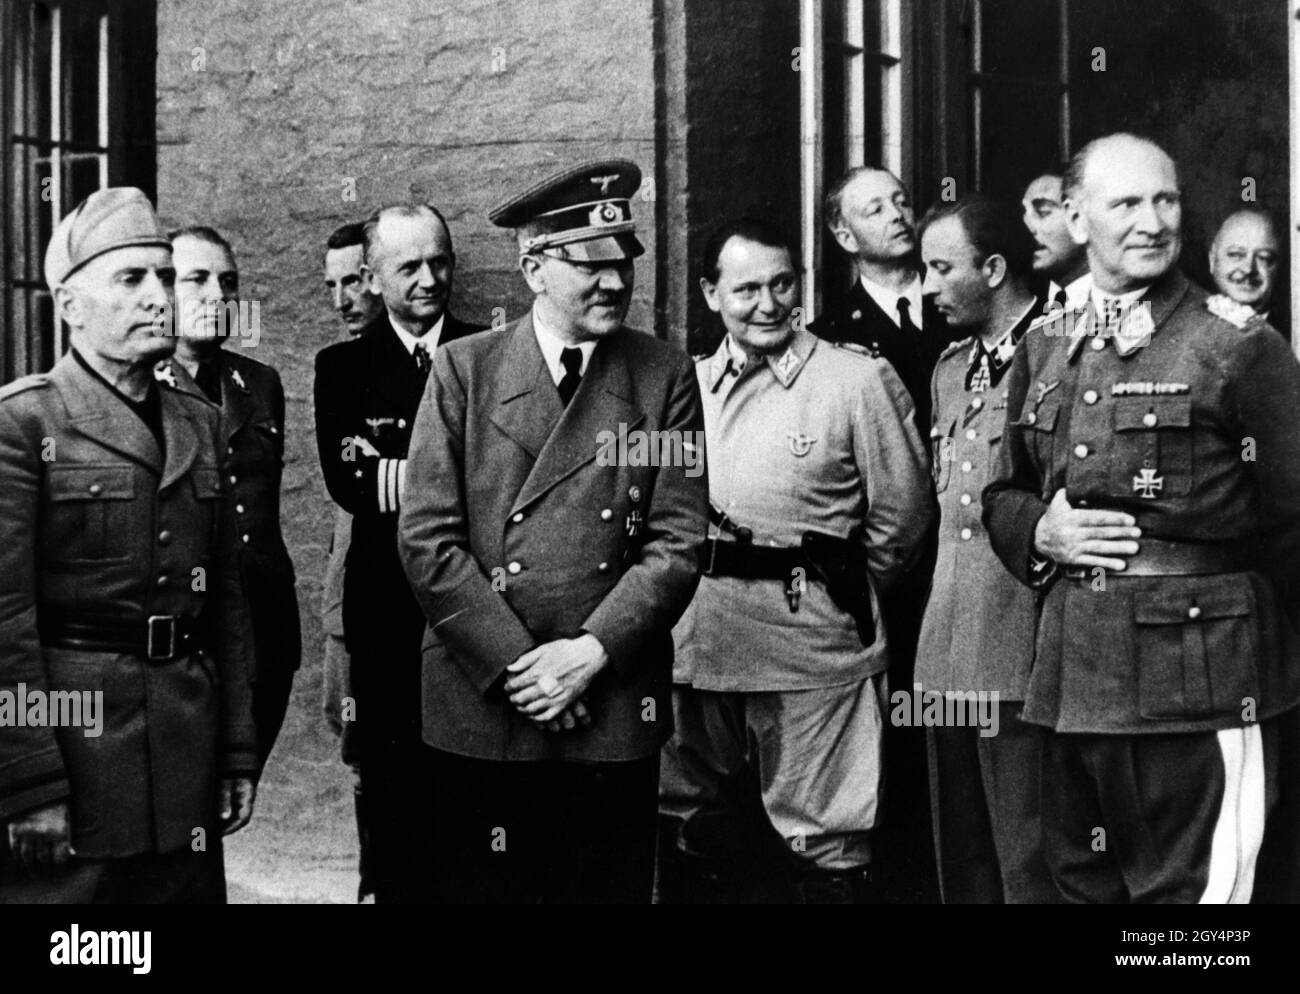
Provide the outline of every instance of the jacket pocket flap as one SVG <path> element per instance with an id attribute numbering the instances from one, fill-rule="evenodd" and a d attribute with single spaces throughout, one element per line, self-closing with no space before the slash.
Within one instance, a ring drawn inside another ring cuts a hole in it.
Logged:
<path id="1" fill-rule="evenodd" d="M 1248 617 L 1253 613 L 1251 593 L 1248 583 L 1243 582 L 1217 589 L 1200 589 L 1193 592 L 1179 591 L 1166 594 L 1146 593 L 1136 594 L 1134 598 L 1134 619 L 1140 625 L 1182 624 L 1234 617 Z"/>
<path id="2" fill-rule="evenodd" d="M 1057 404 L 1041 405 L 1035 409 L 1031 403 L 1026 403 L 1019 419 L 1014 423 L 1018 426 L 1048 432 L 1054 431 L 1058 411 Z"/>
<path id="3" fill-rule="evenodd" d="M 196 495 L 200 499 L 217 499 L 221 497 L 222 491 L 219 468 L 214 467 L 193 466 L 190 471 Z"/>
<path id="4" fill-rule="evenodd" d="M 1116 431 L 1150 430 L 1164 428 L 1189 428 L 1191 424 L 1191 398 L 1186 396 L 1142 397 L 1115 397 L 1114 427 Z"/>
<path id="5" fill-rule="evenodd" d="M 47 492 L 51 501 L 70 501 L 116 499 L 132 499 L 135 495 L 135 476 L 132 467 L 121 465 L 106 465 L 100 466 L 81 465 L 77 466 L 51 467 L 48 477 Z"/>

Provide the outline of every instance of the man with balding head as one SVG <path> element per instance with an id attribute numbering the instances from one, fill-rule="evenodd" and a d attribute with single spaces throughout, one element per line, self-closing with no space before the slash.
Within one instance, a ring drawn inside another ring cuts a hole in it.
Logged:
<path id="1" fill-rule="evenodd" d="M 344 701 L 342 720 L 354 720 L 363 794 L 374 856 L 373 881 L 377 902 L 418 901 L 428 897 L 422 851 L 429 829 L 421 732 L 420 646 L 425 622 L 398 560 L 397 523 L 405 492 L 406 459 L 411 433 L 435 348 L 483 328 L 459 321 L 447 312 L 455 264 L 450 233 L 439 211 L 427 205 L 382 207 L 366 221 L 363 276 L 385 306 L 376 320 L 357 338 L 330 346 L 317 354 L 315 389 L 317 446 L 326 484 L 335 503 L 353 516 L 351 541 L 344 564 L 342 612 L 345 643 L 351 658 L 352 708 Z"/>
<path id="2" fill-rule="evenodd" d="M 1247 208 L 1235 212 L 1226 218 L 1216 234 L 1209 253 L 1210 273 L 1219 292 L 1235 302 L 1250 308 L 1275 327 L 1286 331 L 1278 319 L 1280 310 L 1275 299 L 1281 259 L 1281 246 L 1275 221 L 1267 211 L 1255 208 Z"/>
<path id="3" fill-rule="evenodd" d="M 71 329 L 70 348 L 49 373 L 23 377 L 0 392 L 0 667 L 0 903 L 225 903 L 221 837 L 245 825 L 251 815 L 259 764 L 251 709 L 252 643 L 236 559 L 234 514 L 221 483 L 219 413 L 192 384 L 156 381 L 153 367 L 176 347 L 169 324 L 175 276 L 171 245 L 147 198 L 135 188 L 108 188 L 91 195 L 56 226 L 43 265 L 58 317 Z"/>
<path id="4" fill-rule="evenodd" d="M 1067 902 L 1242 903 L 1251 897 L 1266 811 L 1276 782 L 1275 722 L 1300 703 L 1296 601 L 1300 578 L 1300 368 L 1281 337 L 1265 322 L 1222 317 L 1206 294 L 1178 272 L 1183 213 L 1177 170 L 1166 152 L 1148 140 L 1119 133 L 1091 142 L 1072 161 L 1066 181 L 1070 232 L 1087 250 L 1092 288 L 1080 312 L 1044 317 L 1027 334 L 1010 372 L 1003 443 L 992 482 L 984 489 L 984 519 L 994 548 L 1010 572 L 1040 592 L 1039 624 L 1023 719 L 1049 728 L 1041 781 L 1045 854 L 1056 885 Z"/>

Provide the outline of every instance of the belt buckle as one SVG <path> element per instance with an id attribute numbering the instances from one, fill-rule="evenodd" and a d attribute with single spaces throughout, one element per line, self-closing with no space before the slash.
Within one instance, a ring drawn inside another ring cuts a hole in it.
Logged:
<path id="1" fill-rule="evenodd" d="M 168 615 L 156 615 L 148 617 L 147 628 L 147 646 L 146 650 L 147 658 L 151 661 L 169 661 L 174 658 L 175 654 L 177 635 L 176 616 Z M 166 638 L 166 651 L 161 653 L 156 650 L 157 641 L 161 637 L 160 632 L 165 632 Z M 162 628 L 165 622 L 167 627 Z"/>
<path id="2" fill-rule="evenodd" d="M 702 574 L 708 576 L 712 576 L 716 558 L 716 551 L 718 542 L 720 538 L 720 532 L 706 540 L 709 548 L 708 562 L 706 567 L 702 570 Z"/>

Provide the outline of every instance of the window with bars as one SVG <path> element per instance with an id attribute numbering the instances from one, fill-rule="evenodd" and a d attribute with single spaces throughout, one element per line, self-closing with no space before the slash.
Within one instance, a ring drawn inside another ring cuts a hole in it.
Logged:
<path id="1" fill-rule="evenodd" d="M 65 0 L 61 3 L 9 0 L 0 9 L 0 107 L 4 138 L 0 200 L 5 226 L 2 308 L 0 312 L 0 371 L 5 382 L 27 373 L 48 370 L 67 347 L 54 317 L 51 297 L 42 275 L 44 252 L 54 225 L 69 210 L 95 190 L 111 185 L 136 185 L 153 195 L 155 183 L 154 110 L 156 3 L 136 0 Z"/>
<path id="2" fill-rule="evenodd" d="M 989 194 L 1018 200 L 1026 184 L 1043 170 L 1067 159 L 1070 153 L 1069 0 L 975 0 L 969 11 L 969 51 L 970 175 L 974 188 Z"/>
<path id="3" fill-rule="evenodd" d="M 847 281 L 848 264 L 821 223 L 822 193 L 850 168 L 866 164 L 880 165 L 909 182 L 912 167 L 913 121 L 912 93 L 906 56 L 912 45 L 912 6 L 903 0 L 803 0 L 801 27 L 803 50 L 818 54 L 812 66 L 803 66 L 802 83 L 804 297 L 807 305 L 819 311 L 823 288 Z"/>

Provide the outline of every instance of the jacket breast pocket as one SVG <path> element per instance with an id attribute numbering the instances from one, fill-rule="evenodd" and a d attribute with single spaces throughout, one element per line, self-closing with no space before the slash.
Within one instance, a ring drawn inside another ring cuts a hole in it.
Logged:
<path id="1" fill-rule="evenodd" d="M 190 473 L 197 509 L 202 516 L 200 527 L 215 539 L 220 510 L 220 500 L 224 497 L 219 467 L 193 466 Z"/>
<path id="2" fill-rule="evenodd" d="M 1115 398 L 1114 417 L 1114 444 L 1111 467 L 1111 485 L 1116 493 L 1135 494 L 1148 499 L 1183 496 L 1190 492 L 1193 478 L 1191 398 L 1187 396 L 1140 396 Z"/>
<path id="3" fill-rule="evenodd" d="M 283 465 L 284 442 L 282 433 L 278 425 L 271 419 L 264 421 L 254 422 L 251 427 L 254 435 L 258 442 L 260 450 L 266 453 L 278 464 Z"/>
<path id="4" fill-rule="evenodd" d="M 1214 717 L 1241 716 L 1248 703 L 1259 701 L 1259 634 L 1254 592 L 1246 575 L 1168 578 L 1157 589 L 1135 592 L 1133 600 L 1138 662 L 1139 710 L 1144 719 L 1200 719 Z"/>
<path id="5" fill-rule="evenodd" d="M 931 468 L 936 493 L 941 493 L 945 491 L 950 481 L 955 454 L 954 432 L 957 423 L 953 421 L 945 430 L 936 424 L 931 429 Z"/>
<path id="6" fill-rule="evenodd" d="M 130 502 L 135 498 L 135 477 L 133 469 L 126 465 L 81 465 L 50 468 L 47 484 L 47 493 L 51 508 L 50 536 L 55 544 L 57 557 L 70 561 L 122 561 L 131 558 L 134 551 L 131 544 Z"/>
<path id="7" fill-rule="evenodd" d="M 1037 464 L 1044 469 L 1044 476 L 1052 466 L 1054 440 L 1059 410 L 1057 404 L 1053 401 L 1035 406 L 1030 400 L 1026 400 L 1019 417 L 1014 421 L 1015 425 L 1022 429 L 1024 444 L 1032 454 Z"/>

